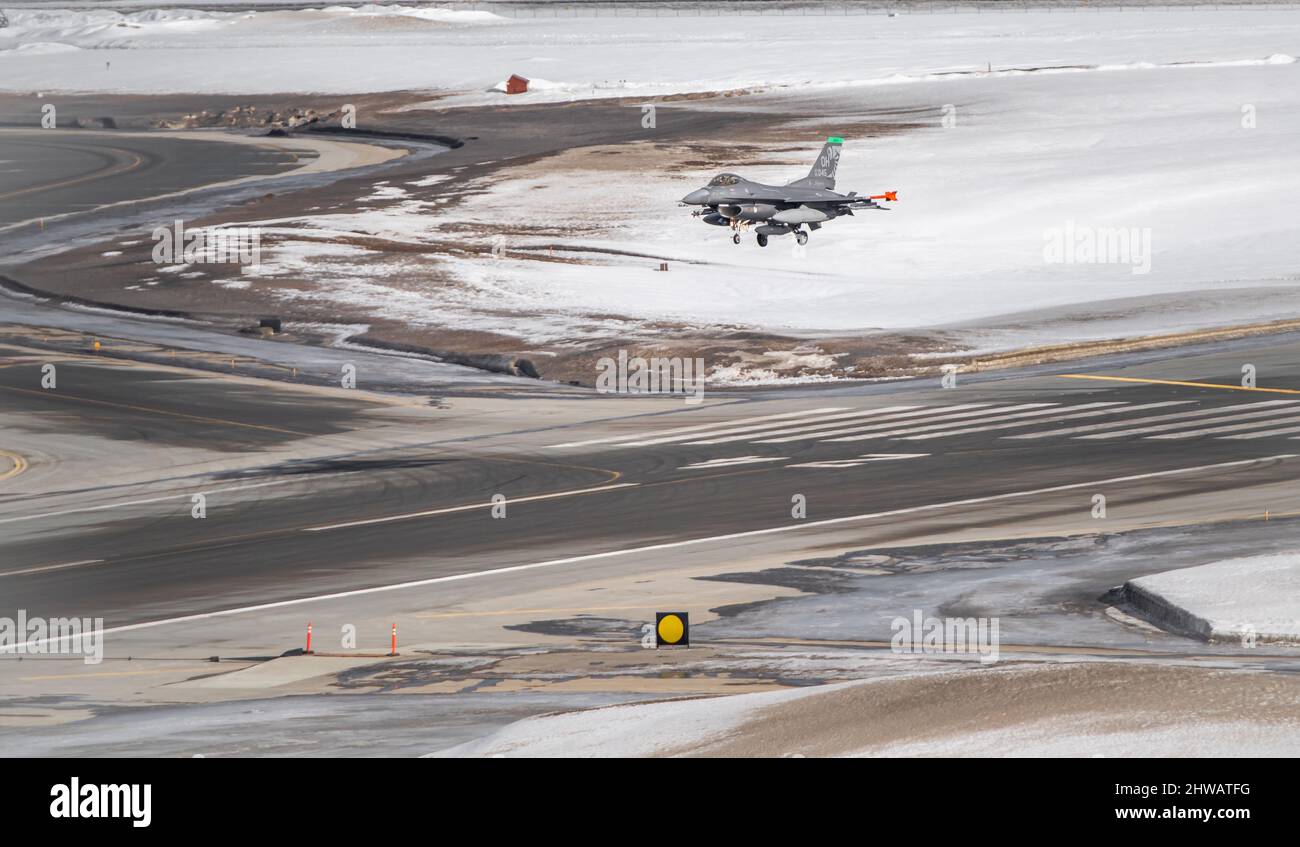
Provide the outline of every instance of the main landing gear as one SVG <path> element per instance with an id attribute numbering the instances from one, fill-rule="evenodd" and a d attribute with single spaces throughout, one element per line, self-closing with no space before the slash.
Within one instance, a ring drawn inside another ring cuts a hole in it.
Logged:
<path id="1" fill-rule="evenodd" d="M 795 230 L 793 233 L 798 244 L 803 246 L 807 243 L 809 236 L 807 232 L 800 230 Z M 759 233 L 755 236 L 759 247 L 766 247 L 769 242 L 769 235 L 763 233 Z M 734 236 L 735 243 L 739 243 L 739 236 Z"/>

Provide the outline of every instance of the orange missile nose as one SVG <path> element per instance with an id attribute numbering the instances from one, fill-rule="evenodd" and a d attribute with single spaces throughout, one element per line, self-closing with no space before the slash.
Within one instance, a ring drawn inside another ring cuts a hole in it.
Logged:
<path id="1" fill-rule="evenodd" d="M 868 198 L 874 200 L 881 199 L 888 201 L 897 201 L 897 191 L 888 191 L 880 195 L 873 195 Z"/>

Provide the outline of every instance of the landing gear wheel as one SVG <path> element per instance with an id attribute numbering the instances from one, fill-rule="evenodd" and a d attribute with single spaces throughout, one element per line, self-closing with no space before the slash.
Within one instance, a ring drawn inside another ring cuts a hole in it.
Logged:
<path id="1" fill-rule="evenodd" d="M 741 242 L 741 237 L 739 233 L 734 233 L 732 239 L 733 243 L 739 245 Z"/>
<path id="2" fill-rule="evenodd" d="M 806 244 L 809 238 L 809 234 L 803 231 L 797 231 L 795 235 L 797 243 L 802 246 Z"/>
<path id="3" fill-rule="evenodd" d="M 760 247 L 766 247 L 768 243 L 768 236 L 761 233 L 757 235 L 757 242 Z"/>

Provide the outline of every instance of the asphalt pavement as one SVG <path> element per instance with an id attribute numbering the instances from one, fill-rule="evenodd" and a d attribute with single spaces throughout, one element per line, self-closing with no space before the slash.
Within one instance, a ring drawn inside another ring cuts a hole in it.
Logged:
<path id="1" fill-rule="evenodd" d="M 0 484 L 4 592 L 0 612 L 56 605 L 65 613 L 102 615 L 116 626 L 224 609 L 256 599 L 277 602 L 619 551 L 748 540 L 866 525 L 877 543 L 964 521 L 968 508 L 997 509 L 1003 525 L 1058 515 L 1062 532 L 1093 513 L 1097 494 L 1107 496 L 1110 519 L 1178 497 L 1213 495 L 1224 505 L 1221 514 L 1167 513 L 1170 523 L 1249 517 L 1234 510 L 1234 491 L 1289 484 L 1300 464 L 1300 374 L 1297 341 L 1265 340 L 1251 353 L 1264 375 L 1257 390 L 1240 389 L 1240 354 L 1172 355 L 1162 363 L 1103 373 L 1013 376 L 943 390 L 936 383 L 814 392 L 721 395 L 698 408 L 670 399 L 646 413 L 642 400 L 624 397 L 519 399 L 476 413 L 473 399 L 393 410 L 342 390 L 307 393 L 269 383 L 173 373 L 83 358 L 58 364 L 58 388 L 42 389 L 41 354 L 12 355 L 0 372 L 7 450 L 26 457 L 27 471 Z M 113 463 L 134 457 L 152 464 L 116 475 Z M 206 516 L 192 517 L 193 495 L 206 497 Z M 1271 512 L 1283 516 L 1300 504 L 1279 499 Z M 507 518 L 493 517 L 493 497 L 504 497 Z M 552 426 L 542 409 L 560 408 Z"/>
<path id="2" fill-rule="evenodd" d="M 301 166 L 300 157 L 309 153 L 271 147 L 155 135 L 85 131 L 60 128 L 45 130 L 0 129 L 0 227 L 26 221 L 91 210 L 112 203 L 121 203 L 173 193 L 245 176 L 275 175 Z"/>

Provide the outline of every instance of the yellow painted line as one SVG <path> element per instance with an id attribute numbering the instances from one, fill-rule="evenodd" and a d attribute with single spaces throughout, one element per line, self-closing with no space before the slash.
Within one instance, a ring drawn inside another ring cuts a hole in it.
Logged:
<path id="1" fill-rule="evenodd" d="M 130 151 L 115 147 L 106 147 L 106 149 L 125 155 L 130 160 L 126 162 L 119 162 L 84 175 L 51 183 L 46 183 L 12 191 L 5 194 L 0 194 L 0 199 L 8 199 L 26 194 L 71 186 L 128 172 L 137 168 L 144 162 L 141 157 Z M 65 149 L 77 149 L 55 144 L 50 146 Z"/>
<path id="2" fill-rule="evenodd" d="M 1165 385 L 1231 390 L 1251 392 L 1276 393 L 1294 395 L 1300 394 L 1300 390 L 1280 388 L 1249 388 L 1237 385 L 1141 378 L 1123 377 L 1083 374 L 1057 374 L 1061 378 Z"/>
<path id="3" fill-rule="evenodd" d="M 302 437 L 310 437 L 309 433 L 295 431 L 283 428 L 188 414 L 149 407 L 86 398 L 55 391 L 17 388 L 12 386 L 0 386 L 0 390 L 16 392 L 53 399 L 67 400 L 189 420 L 228 426 L 275 432 Z"/>
<path id="4" fill-rule="evenodd" d="M 24 457 L 15 453 L 4 450 L 0 450 L 0 456 L 8 457 L 14 466 L 4 473 L 0 473 L 0 482 L 15 477 L 27 470 L 28 464 Z"/>

